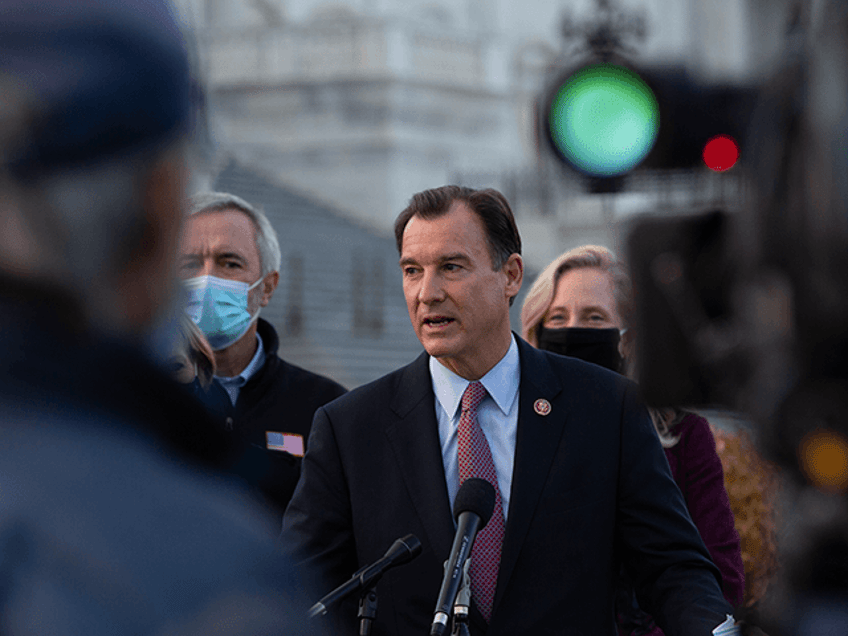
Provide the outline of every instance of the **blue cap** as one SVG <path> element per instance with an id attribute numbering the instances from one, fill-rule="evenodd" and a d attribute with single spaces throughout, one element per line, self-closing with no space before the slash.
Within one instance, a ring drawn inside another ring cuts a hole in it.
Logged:
<path id="1" fill-rule="evenodd" d="M 10 170 L 22 177 L 91 162 L 163 142 L 187 130 L 191 122 L 191 75 L 184 41 L 168 5 L 161 0 L 0 0 L 0 77 L 21 86 L 35 106 L 35 117 L 24 144 L 7 157 Z"/>

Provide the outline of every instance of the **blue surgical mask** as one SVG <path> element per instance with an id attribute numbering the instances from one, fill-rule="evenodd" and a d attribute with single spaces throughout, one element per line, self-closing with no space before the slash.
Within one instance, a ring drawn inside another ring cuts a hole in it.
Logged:
<path id="1" fill-rule="evenodd" d="M 204 334 L 213 350 L 221 350 L 238 341 L 247 331 L 259 314 L 259 308 L 252 316 L 248 310 L 248 292 L 257 286 L 263 279 L 261 278 L 251 285 L 242 282 L 223 279 L 208 275 L 189 279 L 183 281 L 188 295 L 186 310 L 188 314 Z"/>

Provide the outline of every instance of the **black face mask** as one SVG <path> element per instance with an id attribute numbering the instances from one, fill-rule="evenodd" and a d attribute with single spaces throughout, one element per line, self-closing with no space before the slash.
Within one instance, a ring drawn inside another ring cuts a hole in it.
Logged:
<path id="1" fill-rule="evenodd" d="M 619 352 L 620 333 L 618 329 L 612 328 L 599 329 L 593 328 L 563 328 L 553 329 L 545 328 L 539 325 L 538 330 L 538 338 L 539 348 L 559 354 L 573 357 L 605 367 L 619 373 L 622 371 L 623 360 Z"/>

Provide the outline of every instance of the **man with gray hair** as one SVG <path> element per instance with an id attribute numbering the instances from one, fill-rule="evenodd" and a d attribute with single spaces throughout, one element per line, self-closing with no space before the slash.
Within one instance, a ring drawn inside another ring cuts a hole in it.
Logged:
<path id="1" fill-rule="evenodd" d="M 192 119 L 190 69 L 180 32 L 164 0 L 3 0 L 0 30 L 0 490 L 0 632 L 5 635 L 238 634 L 302 633 L 293 571 L 263 530 L 262 510 L 247 505 L 235 482 L 208 477 L 210 469 L 227 465 L 226 446 L 205 423 L 203 410 L 160 369 L 177 326 L 170 319 L 178 305 L 175 259 L 184 201 L 185 148 Z"/>
<path id="2" fill-rule="evenodd" d="M 259 488 L 281 518 L 299 478 L 300 466 L 314 413 L 320 407 L 346 392 L 337 382 L 286 362 L 278 356 L 279 340 L 273 325 L 259 317 L 260 308 L 268 305 L 278 284 L 281 258 L 277 234 L 264 213 L 241 198 L 228 193 L 208 192 L 193 196 L 180 251 L 179 273 L 188 291 L 188 313 L 206 336 L 214 352 L 217 371 L 210 393 L 225 391 L 228 399 L 210 399 L 209 404 L 226 434 L 230 435 L 235 446 L 249 449 L 242 464 L 249 463 L 250 467 L 240 471 L 250 484 Z M 260 454 L 254 452 L 257 447 L 266 450 Z"/>

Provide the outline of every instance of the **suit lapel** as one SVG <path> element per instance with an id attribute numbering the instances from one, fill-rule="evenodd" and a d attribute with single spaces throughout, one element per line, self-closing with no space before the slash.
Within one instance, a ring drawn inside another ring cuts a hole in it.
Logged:
<path id="1" fill-rule="evenodd" d="M 435 398 L 428 366 L 430 357 L 425 353 L 404 369 L 401 375 L 390 406 L 394 416 L 386 427 L 385 433 L 396 458 L 405 486 L 427 535 L 420 538 L 425 545 L 429 542 L 435 552 L 436 558 L 447 558 L 453 541 L 454 529 L 444 470 L 435 411 Z"/>
<path id="2" fill-rule="evenodd" d="M 552 369 L 545 353 L 537 350 L 518 337 L 521 372 L 517 436 L 510 503 L 493 612 L 496 611 L 520 553 L 522 547 L 566 425 L 567 405 L 556 400 L 562 390 L 562 380 Z M 547 400 L 550 411 L 545 416 L 538 411 L 545 412 L 544 402 L 536 408 L 536 400 Z"/>

